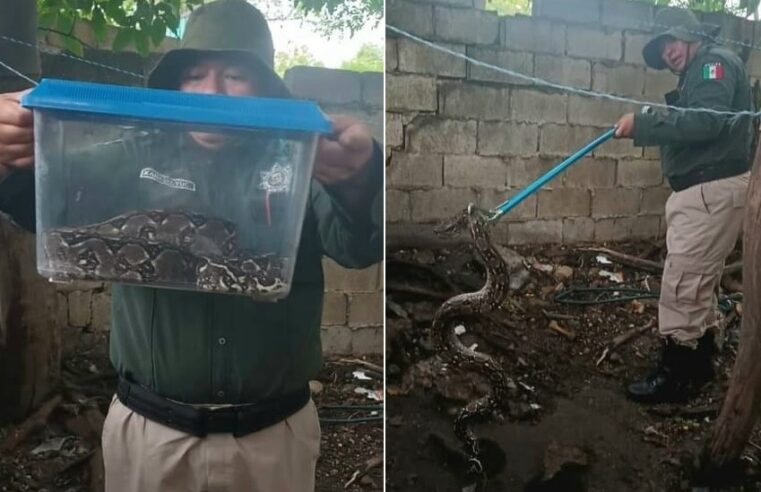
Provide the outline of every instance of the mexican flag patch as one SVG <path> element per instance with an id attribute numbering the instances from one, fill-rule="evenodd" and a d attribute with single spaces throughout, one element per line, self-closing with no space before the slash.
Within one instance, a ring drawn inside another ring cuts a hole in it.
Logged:
<path id="1" fill-rule="evenodd" d="M 720 80 L 724 78 L 724 70 L 723 66 L 719 61 L 714 63 L 707 63 L 703 65 L 702 70 L 702 80 Z"/>

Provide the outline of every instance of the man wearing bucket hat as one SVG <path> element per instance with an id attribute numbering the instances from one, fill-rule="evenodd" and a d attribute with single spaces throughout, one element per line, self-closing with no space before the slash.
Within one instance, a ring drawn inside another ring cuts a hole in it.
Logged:
<path id="1" fill-rule="evenodd" d="M 628 113 L 617 124 L 616 137 L 632 138 L 636 146 L 661 146 L 662 171 L 673 190 L 666 204 L 667 250 L 659 302 L 659 331 L 665 343 L 660 360 L 654 372 L 644 380 L 628 385 L 627 396 L 637 401 L 652 403 L 686 400 L 714 376 L 712 358 L 723 337 L 723 328 L 715 294 L 726 258 L 733 249 L 742 227 L 744 202 L 748 184 L 752 139 L 752 121 L 750 117 L 725 114 L 752 110 L 750 82 L 742 61 L 731 51 L 713 42 L 714 30 L 700 23 L 690 10 L 668 8 L 660 11 L 655 19 L 656 33 L 643 49 L 643 57 L 648 66 L 658 70 L 669 69 L 679 76 L 677 89 L 666 95 L 666 104 L 697 111 L 685 111 L 674 108 L 661 112 Z"/>
<path id="2" fill-rule="evenodd" d="M 121 378 L 104 425 L 102 439 L 107 491 L 313 491 L 314 475 L 320 440 L 319 420 L 307 385 L 322 365 L 320 327 L 324 284 L 321 257 L 329 256 L 345 267 L 362 268 L 382 260 L 382 154 L 366 126 L 349 117 L 334 117 L 334 137 L 320 141 L 290 296 L 276 303 L 258 303 L 243 297 L 112 284 L 111 359 Z M 273 70 L 273 42 L 263 14 L 243 0 L 219 0 L 197 8 L 189 20 L 180 49 L 168 52 L 148 77 L 149 87 L 242 96 L 248 95 L 289 97 L 289 91 Z M 18 104 L 19 94 L 0 95 L 0 209 L 34 232 L 33 145 L 32 115 Z M 213 150 L 225 146 L 224 136 L 195 132 L 191 137 L 204 149 Z"/>

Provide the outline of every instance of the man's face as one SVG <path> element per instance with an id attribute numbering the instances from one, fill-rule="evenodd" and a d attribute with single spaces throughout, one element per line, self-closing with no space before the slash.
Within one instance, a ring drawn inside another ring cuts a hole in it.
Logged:
<path id="1" fill-rule="evenodd" d="M 689 55 L 690 57 L 689 48 L 690 44 L 684 41 L 669 37 L 667 37 L 662 41 L 661 50 L 661 57 L 665 64 L 673 71 L 679 73 L 683 72 L 689 63 L 690 62 Z"/>
<path id="2" fill-rule="evenodd" d="M 229 96 L 254 96 L 258 94 L 256 78 L 254 72 L 247 66 L 232 59 L 211 57 L 202 59 L 197 63 L 185 70 L 180 78 L 179 90 L 185 92 L 228 95 Z M 215 150 L 224 146 L 230 139 L 229 135 L 198 132 L 189 132 L 193 139 L 202 146 L 208 149 Z"/>

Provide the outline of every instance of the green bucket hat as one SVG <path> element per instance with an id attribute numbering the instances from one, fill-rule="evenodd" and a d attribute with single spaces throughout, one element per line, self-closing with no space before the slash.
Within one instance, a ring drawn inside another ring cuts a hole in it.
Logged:
<path id="1" fill-rule="evenodd" d="M 700 23 L 696 16 L 691 10 L 676 8 L 664 8 L 657 13 L 654 22 L 654 36 L 644 47 L 642 53 L 644 60 L 649 67 L 659 70 L 668 68 L 661 56 L 661 43 L 663 39 L 668 37 L 687 42 L 695 42 L 704 40 L 716 35 L 718 27 Z"/>
<path id="2" fill-rule="evenodd" d="M 211 55 L 229 57 L 239 60 L 251 67 L 260 79 L 262 86 L 262 95 L 268 97 L 290 97 L 290 93 L 281 79 L 274 71 L 274 51 L 272 38 L 267 21 L 261 12 L 244 0 L 218 0 L 202 6 L 193 11 L 189 19 L 179 48 L 166 52 L 148 76 L 147 87 L 162 89 L 177 89 L 179 85 L 179 78 L 185 68 L 197 62 L 200 58 Z"/>

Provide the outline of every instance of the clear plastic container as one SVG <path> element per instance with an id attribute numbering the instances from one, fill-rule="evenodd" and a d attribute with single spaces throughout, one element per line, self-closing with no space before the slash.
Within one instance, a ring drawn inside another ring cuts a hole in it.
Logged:
<path id="1" fill-rule="evenodd" d="M 331 125 L 316 104 L 307 101 L 211 95 L 43 79 L 40 85 L 24 97 L 21 104 L 34 110 L 37 241 L 37 267 L 40 274 L 54 281 L 90 280 L 124 282 L 150 286 L 244 295 L 260 300 L 276 300 L 289 294 L 319 135 L 331 132 Z"/>

